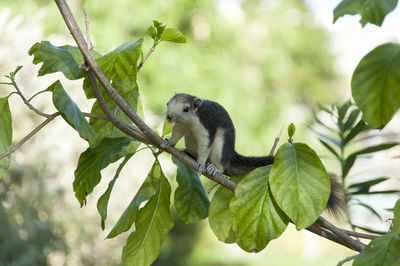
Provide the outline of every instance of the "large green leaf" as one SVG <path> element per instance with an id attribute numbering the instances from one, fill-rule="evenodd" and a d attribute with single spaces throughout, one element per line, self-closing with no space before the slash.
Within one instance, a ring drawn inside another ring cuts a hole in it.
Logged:
<path id="1" fill-rule="evenodd" d="M 135 41 L 137 42 L 123 44 L 112 51 L 96 59 L 97 63 L 102 70 L 104 74 L 111 83 L 114 88 L 122 95 L 125 95 L 133 91 L 137 91 L 137 86 L 136 82 L 137 78 L 137 62 L 140 57 L 141 51 L 142 40 Z M 96 98 L 91 88 L 88 78 L 85 79 L 83 87 L 87 98 Z M 100 86 L 104 97 L 105 95 L 103 88 Z"/>
<path id="2" fill-rule="evenodd" d="M 50 86 L 47 90 L 53 92 L 53 102 L 56 108 L 61 114 L 65 121 L 75 129 L 83 139 L 88 140 L 92 146 L 97 138 L 97 134 L 89 124 L 83 115 L 79 108 L 66 92 L 62 85 L 60 81 L 58 80 Z"/>
<path id="3" fill-rule="evenodd" d="M 119 176 L 123 168 L 128 161 L 133 155 L 134 154 L 130 154 L 125 157 L 123 161 L 119 166 L 114 177 L 109 183 L 108 187 L 104 194 L 98 199 L 97 206 L 98 211 L 101 217 L 101 226 L 104 231 L 105 227 L 105 221 L 107 217 L 107 211 L 110 195 L 115 183 Z"/>
<path id="4" fill-rule="evenodd" d="M 77 168 L 74 173 L 75 175 L 75 179 L 73 183 L 73 187 L 76 197 L 81 205 L 86 204 L 86 196 L 91 193 L 96 185 L 100 182 L 101 176 L 100 171 L 110 164 L 127 155 L 126 146 L 131 143 L 132 139 L 127 137 L 122 137 L 118 138 L 108 138 L 102 139 L 99 143 L 92 147 L 90 147 L 80 155 Z"/>
<path id="5" fill-rule="evenodd" d="M 360 14 L 361 18 L 360 22 L 363 27 L 368 23 L 372 23 L 380 27 L 385 17 L 385 16 L 395 8 L 397 4 L 397 0 L 343 0 L 334 10 L 334 23 L 338 18 L 347 14 L 351 15 Z"/>
<path id="6" fill-rule="evenodd" d="M 230 206 L 233 228 L 233 230 L 236 234 L 236 242 L 242 249 L 248 252 L 258 252 L 265 248 L 269 241 L 280 236 L 287 226 L 289 219 L 279 208 L 275 202 L 269 188 L 268 177 L 272 166 L 264 166 L 256 169 L 249 173 L 238 185 L 235 191 L 235 195 L 231 202 Z"/>
<path id="7" fill-rule="evenodd" d="M 140 204 L 150 199 L 155 193 L 157 188 L 157 184 L 159 184 L 161 175 L 159 172 L 161 171 L 159 165 L 155 163 L 152 168 L 149 174 L 141 186 L 129 205 L 124 212 L 109 234 L 108 234 L 107 238 L 112 238 L 130 229 L 133 223 L 136 221 L 139 209 Z"/>
<path id="8" fill-rule="evenodd" d="M 395 205 L 394 210 L 394 220 L 393 225 L 391 231 L 392 232 L 400 233 L 400 199 L 398 199 Z"/>
<path id="9" fill-rule="evenodd" d="M 46 41 L 42 41 L 42 42 L 34 44 L 29 51 L 29 55 L 34 55 L 33 64 L 43 63 L 43 64 L 39 71 L 38 75 L 41 76 L 52 73 L 58 72 L 62 72 L 67 79 L 74 80 L 79 79 L 83 77 L 84 71 L 78 67 L 83 63 L 83 57 L 78 47 L 68 45 L 62 46 L 53 46 L 50 42 Z"/>
<path id="10" fill-rule="evenodd" d="M 232 221 L 229 208 L 231 201 L 234 196 L 234 193 L 222 186 L 220 186 L 215 193 L 211 201 L 209 208 L 209 223 L 210 227 L 219 240 L 227 243 L 231 243 L 236 242 L 235 234 L 232 229 Z M 231 180 L 236 183 L 243 177 L 233 177 Z"/>
<path id="11" fill-rule="evenodd" d="M 8 101 L 8 97 L 2 97 L 4 98 L 0 98 L 0 155 L 1 155 L 9 151 L 12 140 L 12 119 Z M 0 179 L 3 175 L 6 168 L 7 169 L 9 165 L 10 161 L 10 157 L 8 156 L 0 160 Z"/>
<path id="12" fill-rule="evenodd" d="M 92 118 L 89 119 L 89 123 L 95 131 L 100 138 L 109 137 L 115 137 L 126 136 L 126 134 L 121 131 L 113 125 L 110 121 L 106 120 Z M 142 106 L 140 102 L 140 98 L 136 87 L 136 90 L 125 94 L 120 96 L 123 96 L 126 102 L 138 115 L 143 117 Z M 126 116 L 124 112 L 116 106 L 115 102 L 113 102 L 107 95 L 105 98 L 106 102 L 109 107 L 119 119 L 128 123 L 131 123 L 130 119 Z M 97 101 L 93 105 L 91 113 L 96 114 L 104 114 L 102 110 Z"/>
<path id="13" fill-rule="evenodd" d="M 174 203 L 178 216 L 186 223 L 191 223 L 200 221 L 208 216 L 208 210 L 210 202 L 207 194 L 202 184 L 196 171 L 195 171 L 174 157 L 172 157 L 173 162 L 177 167 L 177 172 L 176 179 L 178 183 L 178 186 L 175 191 L 174 196 Z"/>
<path id="14" fill-rule="evenodd" d="M 157 257 L 162 244 L 166 236 L 171 229 L 173 225 L 170 215 L 170 198 L 171 188 L 169 183 L 164 174 L 163 174 L 157 161 L 156 160 L 152 173 L 153 177 L 160 180 L 156 186 L 156 194 L 153 195 L 142 209 L 140 209 L 135 225 L 136 230 L 128 237 L 127 244 L 123 247 L 122 258 L 123 264 L 127 266 L 131 265 L 140 266 L 146 266 L 151 264 Z M 153 175 L 159 175 L 156 177 Z"/>
<path id="15" fill-rule="evenodd" d="M 386 43 L 376 48 L 367 54 L 360 62 L 354 72 L 351 83 L 353 97 L 357 105 L 363 111 L 363 118 L 372 128 L 380 128 L 384 126 L 389 122 L 400 106 L 400 44 L 390 43 Z"/>
<path id="16" fill-rule="evenodd" d="M 303 229 L 314 223 L 325 208 L 330 194 L 330 185 L 329 178 L 324 166 L 315 152 L 305 144 L 301 143 L 286 143 L 279 148 L 276 154 L 270 175 L 270 187 L 273 195 L 280 208 L 285 212 L 296 225 L 297 229 Z"/>
<path id="17" fill-rule="evenodd" d="M 386 235 L 385 235 L 374 238 L 360 253 L 354 260 L 354 266 L 374 265 L 385 266 L 391 266 L 400 265 L 400 233 L 391 233 Z"/>

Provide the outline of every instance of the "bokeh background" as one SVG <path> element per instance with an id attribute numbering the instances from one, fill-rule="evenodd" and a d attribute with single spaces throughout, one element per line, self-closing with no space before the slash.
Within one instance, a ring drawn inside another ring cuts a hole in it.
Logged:
<path id="1" fill-rule="evenodd" d="M 350 81 L 352 72 L 362 56 L 379 44 L 388 41 L 398 41 L 399 8 L 387 17 L 382 28 L 368 25 L 363 29 L 357 22 L 359 18 L 347 16 L 332 24 L 334 8 L 339 0 L 199 0 L 151 1 L 126 0 L 104 1 L 84 1 L 90 20 L 90 32 L 96 50 L 104 54 L 123 43 L 144 38 L 143 50 L 147 51 L 153 43 L 145 33 L 154 18 L 180 30 L 187 38 L 187 44 L 162 43 L 150 57 L 139 74 L 139 87 L 145 110 L 145 121 L 158 130 L 162 125 L 166 102 L 176 91 L 185 92 L 216 101 L 225 106 L 234 121 L 237 132 L 237 150 L 242 154 L 260 155 L 270 151 L 274 137 L 292 121 L 298 126 L 295 141 L 307 142 L 320 154 L 326 154 L 309 129 L 313 112 L 318 112 L 318 104 L 324 105 L 342 102 L 350 98 Z M 10 168 L 0 183 L 0 265 L 121 265 L 120 255 L 128 233 L 108 241 L 104 238 L 132 199 L 151 166 L 152 155 L 146 152 L 139 152 L 122 172 L 111 197 L 105 231 L 101 230 L 96 204 L 98 198 L 104 191 L 116 168 L 117 163 L 102 171 L 103 181 L 89 197 L 87 206 L 80 208 L 72 190 L 73 174 L 79 155 L 86 147 L 86 143 L 59 117 L 13 154 Z M 271 242 L 264 251 L 257 254 L 247 254 L 234 244 L 227 245 L 218 241 L 211 231 L 206 220 L 198 224 L 186 225 L 174 216 L 175 226 L 163 245 L 160 255 L 154 265 L 333 265 L 354 252 L 304 231 L 297 232 L 291 225 L 280 238 Z M 86 101 L 80 86 L 83 81 L 69 81 L 57 74 L 37 77 L 38 66 L 33 65 L 27 50 L 36 42 L 49 39 L 54 45 L 74 44 L 55 4 L 50 0 L 0 0 L 0 80 L 18 65 L 24 65 L 16 79 L 27 98 L 50 85 L 56 79 L 61 79 L 68 92 L 84 111 L 89 111 L 92 101 Z M 34 115 L 15 94 L 10 99 L 14 130 L 13 142 L 18 142 L 43 119 Z M 392 176 L 389 187 L 399 186 L 399 172 L 398 160 L 391 160 L 392 154 L 383 153 L 373 160 L 375 165 L 358 163 L 356 171 Z M 359 209 L 353 210 L 361 223 L 387 231 L 389 224 L 386 220 L 391 214 L 383 210 L 394 206 L 394 197 L 368 199 L 378 208 L 385 219 L 380 221 Z M 43 94 L 32 101 L 36 107 L 48 113 L 53 111 L 50 94 Z M 69 3 L 81 26 L 84 26 L 80 0 L 70 0 Z M 161 163 L 174 186 L 174 167 L 165 155 Z M 383 132 L 399 132 L 400 120 L 397 116 Z M 0 85 L 0 98 L 8 95 L 13 88 Z M 334 171 L 329 159 L 323 162 Z M 213 185 L 205 179 L 205 186 L 209 188 Z M 327 217 L 339 225 L 344 222 Z M 287 138 L 284 132 L 282 142 Z"/>

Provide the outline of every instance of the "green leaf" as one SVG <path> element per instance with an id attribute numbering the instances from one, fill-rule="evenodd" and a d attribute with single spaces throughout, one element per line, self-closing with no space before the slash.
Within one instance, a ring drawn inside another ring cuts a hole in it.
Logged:
<path id="1" fill-rule="evenodd" d="M 209 223 L 210 227 L 219 240 L 225 243 L 232 243 L 236 242 L 236 236 L 232 229 L 232 221 L 229 208 L 232 198 L 234 197 L 234 193 L 222 186 L 220 186 L 215 193 L 211 201 L 209 208 Z M 236 183 L 243 177 L 233 177 L 231 180 Z"/>
<path id="2" fill-rule="evenodd" d="M 344 118 L 347 113 L 347 112 L 351 105 L 351 101 L 347 101 L 342 105 L 337 107 L 338 109 L 338 120 L 340 124 L 344 124 L 342 123 Z"/>
<path id="3" fill-rule="evenodd" d="M 288 132 L 289 140 L 287 141 L 292 142 L 292 138 L 296 130 L 296 128 L 294 124 L 292 123 L 291 123 L 288 128 Z"/>
<path id="4" fill-rule="evenodd" d="M 172 158 L 173 162 L 177 167 L 177 172 L 176 179 L 178 183 L 178 186 L 175 191 L 174 198 L 174 203 L 178 216 L 186 223 L 191 223 L 200 221 L 208 216 L 208 210 L 210 202 L 207 194 L 202 184 L 196 171 L 195 171 L 177 159 L 173 156 Z"/>
<path id="5" fill-rule="evenodd" d="M 0 98 L 0 155 L 1 155 L 9 151 L 10 149 L 11 144 L 12 140 L 12 118 L 10 110 L 8 101 L 8 97 L 2 97 L 4 98 Z M 10 163 L 10 156 L 8 156 L 0 160 L 0 177 L 1 179 L 4 173 L 4 172 L 8 167 Z"/>
<path id="6" fill-rule="evenodd" d="M 39 70 L 38 76 L 44 76 L 42 75 L 58 72 L 62 72 L 67 79 L 74 80 L 79 79 L 83 77 L 84 71 L 78 67 L 84 62 L 83 57 L 78 47 L 68 45 L 62 46 L 53 46 L 50 42 L 46 41 L 42 41 L 42 42 L 34 44 L 29 51 L 29 55 L 34 55 L 33 64 L 43 63 L 42 67 Z"/>
<path id="7" fill-rule="evenodd" d="M 231 214 L 233 226 L 233 230 L 236 234 L 236 242 L 242 249 L 248 252 L 260 252 L 271 240 L 280 236 L 286 228 L 289 221 L 288 217 L 282 212 L 274 201 L 273 197 L 270 191 L 268 181 L 268 177 L 272 166 L 264 166 L 256 169 L 249 173 L 238 185 L 235 191 L 235 195 L 230 204 Z"/>
<path id="8" fill-rule="evenodd" d="M 355 258 L 353 266 L 372 265 L 399 265 L 400 261 L 400 233 L 391 233 L 386 235 L 385 235 L 374 238 L 368 245 L 368 246 L 361 251 L 359 255 Z"/>
<path id="9" fill-rule="evenodd" d="M 182 33 L 176 29 L 170 28 L 166 28 L 161 35 L 161 40 L 164 41 L 168 41 L 178 43 L 186 43 L 186 39 Z"/>
<path id="10" fill-rule="evenodd" d="M 352 110 L 349 116 L 345 122 L 342 130 L 345 131 L 352 128 L 350 127 L 354 126 L 353 125 L 355 121 L 358 117 L 361 111 L 358 109 L 356 109 Z"/>
<path id="11" fill-rule="evenodd" d="M 344 138 L 343 143 L 343 145 L 347 144 L 350 141 L 355 137 L 362 131 L 368 127 L 364 121 L 365 120 L 360 120 L 351 130 Z"/>
<path id="12" fill-rule="evenodd" d="M 303 229 L 314 223 L 325 208 L 330 194 L 330 184 L 328 175 L 324 167 L 317 154 L 309 147 L 305 144 L 301 143 L 286 143 L 279 148 L 276 154 L 270 175 L 270 187 L 275 200 L 279 206 L 296 225 L 297 229 Z"/>
<path id="13" fill-rule="evenodd" d="M 101 176 L 100 171 L 110 164 L 127 155 L 126 146 L 131 143 L 132 139 L 127 137 L 122 137 L 118 138 L 108 138 L 102 139 L 99 143 L 92 147 L 90 147 L 80 155 L 77 168 L 74 173 L 75 175 L 75 179 L 73 183 L 73 187 L 76 197 L 81 205 L 86 204 L 86 196 L 91 193 L 96 185 L 100 182 Z"/>
<path id="14" fill-rule="evenodd" d="M 353 194 L 367 194 L 372 186 L 380 183 L 389 179 L 389 177 L 381 177 L 377 178 L 363 182 L 358 183 L 354 183 L 349 186 L 348 189 L 353 189 L 355 190 L 350 193 Z"/>
<path id="15" fill-rule="evenodd" d="M 115 183 L 119 176 L 121 171 L 130 158 L 134 155 L 130 154 L 125 157 L 123 161 L 119 166 L 114 177 L 109 183 L 108 187 L 104 194 L 98 199 L 97 206 L 98 211 L 101 217 L 101 225 L 103 231 L 105 228 L 105 221 L 107 217 L 107 212 L 108 204 L 111 192 Z"/>
<path id="16" fill-rule="evenodd" d="M 400 44 L 390 43 L 386 43 L 376 48 L 367 54 L 360 62 L 354 71 L 351 83 L 352 91 L 352 95 L 357 105 L 363 111 L 363 118 L 372 128 L 382 128 L 389 122 L 400 106 Z"/>
<path id="17" fill-rule="evenodd" d="M 378 218 L 381 222 L 382 220 L 382 219 L 378 212 L 373 208 L 369 205 L 361 202 L 357 202 L 356 204 L 365 208 Z"/>
<path id="18" fill-rule="evenodd" d="M 369 147 L 353 153 L 347 157 L 345 161 L 345 165 L 343 169 L 342 176 L 343 177 L 345 177 L 348 173 L 353 165 L 357 156 L 364 154 L 367 154 L 383 150 L 389 149 L 397 145 L 399 145 L 399 143 L 384 143 L 386 144 L 382 144 Z"/>
<path id="19" fill-rule="evenodd" d="M 156 160 L 154 168 L 158 168 L 158 170 L 152 172 L 160 175 L 155 179 L 160 179 L 156 187 L 156 192 L 139 212 L 135 225 L 136 230 L 128 237 L 127 243 L 124 247 L 122 253 L 122 260 L 124 265 L 146 266 L 151 264 L 157 257 L 162 244 L 166 236 L 171 229 L 173 225 L 170 215 L 170 198 L 171 188 L 169 183 L 164 174 L 163 174 L 157 161 Z"/>
<path id="20" fill-rule="evenodd" d="M 129 230 L 134 222 L 136 221 L 139 209 L 140 204 L 150 199 L 156 192 L 157 186 L 160 182 L 160 178 L 163 173 L 160 173 L 161 169 L 158 164 L 154 163 L 152 168 L 150 172 L 129 205 L 124 212 L 109 234 L 108 234 L 107 238 L 112 238 L 120 234 Z"/>
<path id="21" fill-rule="evenodd" d="M 121 131 L 113 125 L 110 121 L 106 120 L 98 119 L 94 118 L 90 118 L 89 123 L 95 131 L 99 138 L 110 137 L 117 137 L 126 136 L 126 134 Z M 137 89 L 124 95 L 121 95 L 129 106 L 140 116 L 143 117 L 142 105 L 141 104 L 139 94 Z M 120 108 L 118 108 L 115 102 L 107 96 L 105 98 L 106 102 L 109 107 L 119 119 L 127 123 L 131 123 L 131 121 Z M 104 115 L 104 113 L 96 100 L 92 107 L 91 113 Z"/>
<path id="22" fill-rule="evenodd" d="M 154 26 L 150 26 L 146 31 L 146 32 L 152 39 L 156 41 L 157 39 L 157 30 Z"/>
<path id="23" fill-rule="evenodd" d="M 360 24 L 364 27 L 367 23 L 371 23 L 376 25 L 380 27 L 385 17 L 385 16 L 395 8 L 397 4 L 397 0 L 343 0 L 334 10 L 334 18 L 333 23 L 335 23 L 338 18 L 347 14 L 352 15 L 360 14 L 361 16 Z"/>
<path id="24" fill-rule="evenodd" d="M 16 75 L 16 74 L 24 67 L 20 65 L 18 66 L 17 66 L 15 70 L 12 72 L 11 71 L 9 76 L 13 79 L 14 79 Z"/>
<path id="25" fill-rule="evenodd" d="M 172 132 L 172 126 L 165 118 L 162 131 L 162 137 L 164 137 L 168 135 Z"/>
<path id="26" fill-rule="evenodd" d="M 66 92 L 59 80 L 50 86 L 47 90 L 53 92 L 53 102 L 56 108 L 61 114 L 65 121 L 78 132 L 81 137 L 86 140 L 92 145 L 94 144 L 97 138 L 97 134 L 89 124 L 83 115 L 79 108 Z"/>
<path id="27" fill-rule="evenodd" d="M 323 145 L 324 146 L 332 153 L 338 158 L 340 158 L 336 150 L 330 145 L 326 142 L 321 139 L 318 139 Z"/>
<path id="28" fill-rule="evenodd" d="M 391 232 L 395 232 L 400 233 L 400 199 L 398 199 L 395 205 L 394 210 L 394 221 L 391 230 Z"/>
<path id="29" fill-rule="evenodd" d="M 143 40 L 141 39 L 135 42 L 123 44 L 112 51 L 96 59 L 97 63 L 111 84 L 121 96 L 137 90 L 137 62 L 140 58 L 141 48 Z M 83 87 L 87 98 L 96 98 L 91 87 L 88 78 L 85 78 Z M 103 96 L 105 97 L 104 89 L 100 86 Z"/>
<path id="30" fill-rule="evenodd" d="M 156 20 L 153 20 L 153 24 L 157 31 L 157 35 L 160 36 L 162 35 L 165 29 L 166 25 L 165 25 L 160 22 Z"/>

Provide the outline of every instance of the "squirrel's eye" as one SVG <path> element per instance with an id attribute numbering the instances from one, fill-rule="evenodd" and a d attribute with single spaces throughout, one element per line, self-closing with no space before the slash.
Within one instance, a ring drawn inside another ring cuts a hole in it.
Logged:
<path id="1" fill-rule="evenodd" d="M 183 110 L 183 112 L 188 112 L 190 108 L 189 106 L 185 106 Z"/>

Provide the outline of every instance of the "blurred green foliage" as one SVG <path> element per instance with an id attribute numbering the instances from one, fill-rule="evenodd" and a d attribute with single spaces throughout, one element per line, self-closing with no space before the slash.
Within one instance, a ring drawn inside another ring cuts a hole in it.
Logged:
<path id="1" fill-rule="evenodd" d="M 37 265 L 46 265 L 49 263 L 48 258 L 49 254 L 55 252 L 68 253 L 68 248 L 65 238 L 64 228 L 58 223 L 53 215 L 53 210 L 55 203 L 62 195 L 62 191 L 54 192 L 49 192 L 45 181 L 37 169 L 27 166 L 23 168 L 15 169 L 10 169 L 0 181 L 0 265 L 14 266 Z"/>
<path id="2" fill-rule="evenodd" d="M 328 51 L 328 40 L 326 32 L 314 24 L 313 15 L 301 0 L 289 0 L 283 1 L 273 0 L 213 1 L 209 0 L 199 1 L 180 0 L 174 1 L 136 1 L 118 0 L 114 1 L 85 1 L 90 20 L 90 31 L 97 50 L 105 53 L 125 42 L 134 41 L 144 36 L 153 19 L 157 19 L 181 31 L 187 39 L 187 43 L 179 46 L 166 43 L 156 49 L 144 66 L 139 76 L 139 89 L 147 107 L 161 116 L 165 113 L 165 104 L 175 91 L 185 92 L 216 101 L 225 106 L 232 117 L 238 132 L 238 149 L 244 153 L 263 154 L 272 145 L 273 139 L 287 121 L 282 121 L 282 109 L 295 104 L 313 105 L 317 102 L 327 104 L 338 98 L 334 83 L 336 76 L 332 66 L 333 57 Z M 15 14 L 35 14 L 34 10 L 45 7 L 48 9 L 43 22 L 46 34 L 57 33 L 67 36 L 67 29 L 52 1 L 20 1 L 3 0 L 0 7 L 10 6 Z M 80 1 L 69 1 L 74 13 L 84 29 L 83 15 L 80 9 Z M 146 36 L 143 46 L 144 52 L 152 46 L 152 40 Z M 249 143 L 249 139 L 258 140 Z"/>

